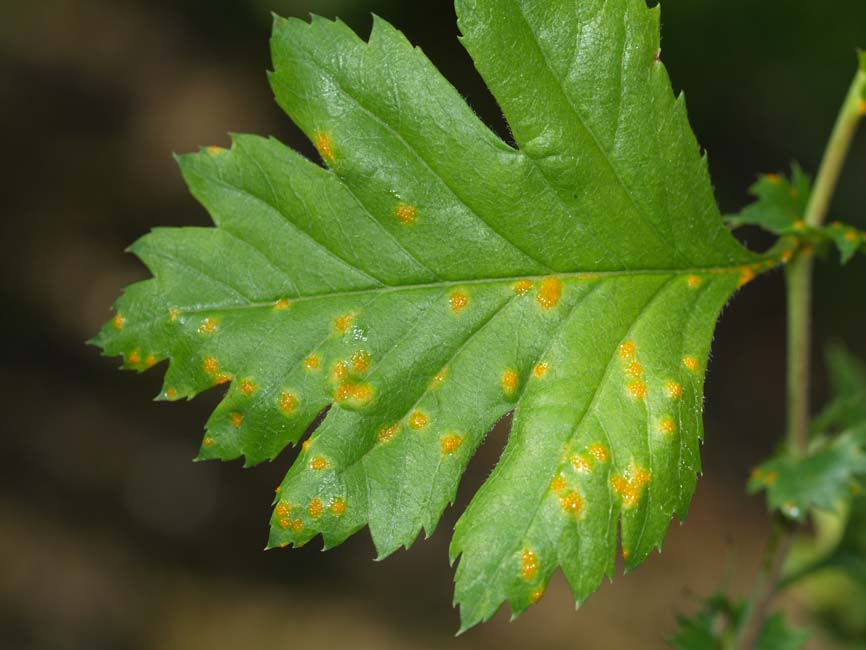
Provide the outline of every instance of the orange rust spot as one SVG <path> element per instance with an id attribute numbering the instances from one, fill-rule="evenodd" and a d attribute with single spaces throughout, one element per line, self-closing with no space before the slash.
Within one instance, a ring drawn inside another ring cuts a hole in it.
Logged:
<path id="1" fill-rule="evenodd" d="M 609 461 L 610 457 L 609 451 L 604 445 L 598 444 L 592 444 L 588 450 L 589 454 L 599 462 L 605 463 Z"/>
<path id="2" fill-rule="evenodd" d="M 690 275 L 687 279 L 687 283 L 689 288 L 695 289 L 700 287 L 702 281 L 700 277 L 696 275 Z"/>
<path id="3" fill-rule="evenodd" d="M 537 573 L 539 565 L 537 556 L 531 549 L 524 549 L 521 556 L 521 575 L 524 580 L 529 581 L 535 577 Z"/>
<path id="4" fill-rule="evenodd" d="M 173 388 L 170 388 L 166 390 L 166 396 L 170 399 L 174 399 L 177 395 L 177 391 Z"/>
<path id="5" fill-rule="evenodd" d="M 169 320 L 172 322 L 176 321 L 177 319 L 180 315 L 180 311 L 177 309 L 171 308 L 173 309 L 169 309 Z"/>
<path id="6" fill-rule="evenodd" d="M 645 398 L 647 393 L 647 386 L 641 379 L 628 383 L 627 390 L 628 395 L 634 399 L 641 400 Z"/>
<path id="7" fill-rule="evenodd" d="M 307 439 L 302 443 L 301 447 L 303 452 L 307 452 L 311 446 L 313 444 L 312 443 L 311 439 Z"/>
<path id="8" fill-rule="evenodd" d="M 199 326 L 198 331 L 204 334 L 211 334 L 215 332 L 217 328 L 217 322 L 213 319 L 209 318 L 205 318 L 201 325 Z"/>
<path id="9" fill-rule="evenodd" d="M 314 145 L 317 150 L 323 159 L 330 164 L 334 164 L 335 160 L 332 142 L 330 135 L 320 131 L 315 133 Z"/>
<path id="10" fill-rule="evenodd" d="M 352 367 L 354 371 L 359 374 L 363 374 L 368 370 L 370 362 L 370 354 L 362 350 L 353 353 L 351 360 L 352 360 Z"/>
<path id="11" fill-rule="evenodd" d="M 117 313 L 112 320 L 112 324 L 115 329 L 119 331 L 122 330 L 125 323 L 125 318 L 119 313 Z"/>
<path id="12" fill-rule="evenodd" d="M 591 466 L 589 460 L 582 455 L 576 453 L 570 460 L 571 464 L 577 472 L 582 474 L 586 474 L 591 472 Z"/>
<path id="13" fill-rule="evenodd" d="M 293 531 L 298 532 L 302 531 L 304 527 L 304 526 L 303 522 L 299 519 L 294 519 L 291 523 L 291 527 Z"/>
<path id="14" fill-rule="evenodd" d="M 681 385 L 677 382 L 672 380 L 668 380 L 665 384 L 665 393 L 669 399 L 679 399 L 682 395 L 683 390 Z"/>
<path id="15" fill-rule="evenodd" d="M 697 370 L 699 366 L 699 362 L 697 358 L 693 356 L 684 356 L 682 360 L 683 366 L 688 370 L 693 372 Z"/>
<path id="16" fill-rule="evenodd" d="M 778 174 L 772 173 L 766 175 L 766 179 L 771 183 L 774 184 L 778 184 L 781 180 L 780 176 Z"/>
<path id="17" fill-rule="evenodd" d="M 250 379 L 246 378 L 240 382 L 240 388 L 241 392 L 245 395 L 250 396 L 256 392 L 257 388 L 256 384 Z"/>
<path id="18" fill-rule="evenodd" d="M 853 230 L 847 230 L 844 235 L 844 239 L 848 241 L 856 241 L 859 237 L 859 236 L 857 232 Z"/>
<path id="19" fill-rule="evenodd" d="M 315 370 L 319 368 L 320 360 L 319 355 L 313 354 L 304 359 L 304 366 L 306 370 L 310 371 Z"/>
<path id="20" fill-rule="evenodd" d="M 423 413 L 419 411 L 414 411 L 411 415 L 409 419 L 409 426 L 414 429 L 419 430 L 425 428 L 429 424 L 429 420 L 428 416 Z"/>
<path id="21" fill-rule="evenodd" d="M 861 116 L 866 116 L 866 99 L 861 99 L 858 104 L 858 111 Z"/>
<path id="22" fill-rule="evenodd" d="M 537 378 L 543 378 L 547 373 L 549 369 L 549 362 L 543 361 L 535 365 L 533 371 L 533 375 Z"/>
<path id="23" fill-rule="evenodd" d="M 225 151 L 222 147 L 216 146 L 210 146 L 206 148 L 208 149 L 207 150 L 210 155 L 217 155 Z"/>
<path id="24" fill-rule="evenodd" d="M 230 413 L 230 420 L 234 427 L 239 428 L 243 422 L 244 416 L 241 412 L 234 411 Z"/>
<path id="25" fill-rule="evenodd" d="M 279 310 L 283 310 L 289 308 L 290 304 L 290 302 L 286 299 L 280 299 L 274 304 L 275 309 Z"/>
<path id="26" fill-rule="evenodd" d="M 372 387 L 368 384 L 359 384 L 352 387 L 351 398 L 357 402 L 362 403 L 366 403 L 371 400 L 373 393 Z"/>
<path id="27" fill-rule="evenodd" d="M 298 405 L 298 400 L 295 395 L 288 391 L 282 391 L 278 400 L 279 407 L 285 414 L 292 414 L 296 409 Z"/>
<path id="28" fill-rule="evenodd" d="M 232 380 L 232 375 L 228 373 L 218 373 L 214 379 L 215 384 L 218 385 L 224 384 Z"/>
<path id="29" fill-rule="evenodd" d="M 792 226 L 795 230 L 800 231 L 804 230 L 806 228 L 806 224 L 804 220 L 799 219 L 795 221 L 794 221 L 792 225 Z"/>
<path id="30" fill-rule="evenodd" d="M 640 363 L 636 361 L 631 361 L 625 368 L 624 372 L 627 377 L 636 378 L 640 378 L 643 374 L 643 369 Z"/>
<path id="31" fill-rule="evenodd" d="M 543 309 L 550 309 L 556 307 L 561 298 L 562 290 L 562 283 L 558 277 L 547 277 L 542 280 L 536 296 L 536 300 Z"/>
<path id="32" fill-rule="evenodd" d="M 764 476 L 763 481 L 767 486 L 771 486 L 775 484 L 778 478 L 778 474 L 774 471 L 768 471 Z"/>
<path id="33" fill-rule="evenodd" d="M 203 446 L 208 447 L 212 447 L 215 443 L 215 442 L 212 437 L 206 436 L 203 440 Z"/>
<path id="34" fill-rule="evenodd" d="M 454 291 L 449 298 L 449 304 L 452 310 L 456 314 L 460 314 L 467 306 L 469 302 L 469 297 L 465 292 L 459 291 Z"/>
<path id="35" fill-rule="evenodd" d="M 630 556 L 630 551 L 626 549 L 623 549 L 621 554 L 624 561 L 628 560 Z"/>
<path id="36" fill-rule="evenodd" d="M 761 479 L 763 475 L 763 469 L 759 467 L 755 467 L 752 471 L 750 475 L 750 481 L 757 481 Z"/>
<path id="37" fill-rule="evenodd" d="M 288 503 L 282 501 L 277 504 L 275 508 L 274 513 L 276 517 L 281 519 L 287 517 L 291 514 L 292 508 Z"/>
<path id="38" fill-rule="evenodd" d="M 282 549 L 287 547 L 288 546 L 288 542 L 283 542 L 279 544 L 279 548 Z"/>
<path id="39" fill-rule="evenodd" d="M 563 490 L 567 487 L 567 483 L 565 479 L 560 475 L 556 475 L 551 481 L 550 486 L 550 490 L 555 492 L 559 492 Z"/>
<path id="40" fill-rule="evenodd" d="M 334 377 L 338 379 L 342 379 L 346 377 L 348 373 L 347 366 L 347 362 L 338 362 L 333 369 L 333 373 Z"/>
<path id="41" fill-rule="evenodd" d="M 416 219 L 417 210 L 415 206 L 405 203 L 400 203 L 395 209 L 394 214 L 401 223 L 405 225 L 409 225 L 415 223 Z"/>
<path id="42" fill-rule="evenodd" d="M 307 509 L 309 514 L 311 518 L 316 519 L 320 517 L 324 508 L 322 501 L 318 497 L 314 497 L 310 502 Z"/>
<path id="43" fill-rule="evenodd" d="M 139 364 L 141 361 L 140 353 L 136 350 L 135 349 L 127 355 L 128 363 L 133 364 Z"/>
<path id="44" fill-rule="evenodd" d="M 449 434 L 440 439 L 442 454 L 445 455 L 455 452 L 463 443 L 463 438 L 455 434 Z"/>
<path id="45" fill-rule="evenodd" d="M 340 315 L 335 321 L 334 324 L 335 329 L 340 332 L 346 332 L 351 326 L 354 320 L 354 316 L 351 314 Z"/>
<path id="46" fill-rule="evenodd" d="M 502 373 L 501 380 L 502 391 L 507 395 L 512 395 L 518 387 L 519 379 L 517 373 L 512 369 L 507 369 Z"/>
<path id="47" fill-rule="evenodd" d="M 533 287 L 533 283 L 531 281 L 524 279 L 516 282 L 512 287 L 514 292 L 518 295 L 524 295 L 528 293 Z"/>
<path id="48" fill-rule="evenodd" d="M 658 427 L 658 432 L 665 434 L 673 434 L 676 430 L 676 426 L 672 418 L 668 417 L 664 417 L 659 420 Z"/>
<path id="49" fill-rule="evenodd" d="M 430 385 L 432 389 L 442 384 L 447 376 L 448 372 L 447 368 L 444 368 L 438 372 L 432 379 Z"/>
<path id="50" fill-rule="evenodd" d="M 544 589 L 536 589 L 530 594 L 530 599 L 532 603 L 536 603 L 540 601 L 544 594 Z"/>
<path id="51" fill-rule="evenodd" d="M 632 341 L 626 341 L 619 345 L 618 351 L 620 358 L 624 360 L 629 360 L 634 358 L 636 353 L 636 344 Z"/>
<path id="52" fill-rule="evenodd" d="M 566 512 L 577 515 L 583 510 L 584 503 L 582 498 L 575 492 L 569 492 L 559 498 L 560 507 Z"/>
<path id="53" fill-rule="evenodd" d="M 619 475 L 611 477 L 611 486 L 616 493 L 620 496 L 624 506 L 627 510 L 633 508 L 639 501 L 643 491 L 644 486 L 649 482 L 651 477 L 648 471 L 633 464 L 626 471 L 624 475 Z"/>
<path id="54" fill-rule="evenodd" d="M 284 517 L 285 518 L 280 518 L 278 521 L 278 525 L 283 529 L 287 529 L 290 527 L 291 523 L 289 519 Z"/>
<path id="55" fill-rule="evenodd" d="M 334 398 L 336 402 L 341 403 L 351 398 L 353 394 L 353 385 L 347 382 L 344 382 L 338 386 L 337 390 L 335 394 Z"/>
<path id="56" fill-rule="evenodd" d="M 339 516 L 345 513 L 346 507 L 346 503 L 343 498 L 337 497 L 331 502 L 330 509 L 333 514 Z"/>
<path id="57" fill-rule="evenodd" d="M 152 355 L 148 355 L 145 360 L 145 364 L 148 368 L 153 366 L 157 363 L 157 359 Z"/>
<path id="58" fill-rule="evenodd" d="M 379 431 L 378 435 L 378 439 L 380 443 L 384 443 L 392 439 L 396 434 L 398 430 L 398 424 L 394 424 L 384 428 Z"/>
<path id="59" fill-rule="evenodd" d="M 281 485 L 277 485 L 274 490 L 275 494 L 279 494 L 281 491 Z"/>
<path id="60" fill-rule="evenodd" d="M 311 469 L 316 470 L 322 470 L 328 467 L 328 463 L 324 458 L 320 456 L 316 456 L 311 460 L 309 465 Z"/>
<path id="61" fill-rule="evenodd" d="M 206 357 L 203 362 L 203 369 L 205 373 L 210 374 L 215 374 L 218 370 L 218 362 L 215 358 L 211 357 Z"/>
<path id="62" fill-rule="evenodd" d="M 741 287 L 750 282 L 755 278 L 755 271 L 750 267 L 743 267 L 740 272 L 738 283 L 738 286 Z"/>

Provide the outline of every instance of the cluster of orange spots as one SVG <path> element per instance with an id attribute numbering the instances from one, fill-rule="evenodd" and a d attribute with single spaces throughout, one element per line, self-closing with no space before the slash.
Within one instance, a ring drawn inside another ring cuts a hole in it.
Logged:
<path id="1" fill-rule="evenodd" d="M 689 288 L 695 289 L 700 287 L 702 281 L 700 277 L 696 275 L 689 275 L 687 279 L 687 283 Z"/>
<path id="2" fill-rule="evenodd" d="M 354 320 L 354 316 L 351 314 L 345 314 L 336 318 L 334 322 L 334 326 L 337 331 L 342 332 L 346 332 L 351 326 Z"/>
<path id="3" fill-rule="evenodd" d="M 359 374 L 363 374 L 368 370 L 370 362 L 370 355 L 365 351 L 361 350 L 354 353 L 351 358 L 353 371 Z"/>
<path id="4" fill-rule="evenodd" d="M 437 386 L 441 385 L 447 376 L 448 372 L 447 368 L 444 368 L 435 375 L 431 381 L 430 386 L 432 388 L 439 387 Z"/>
<path id="5" fill-rule="evenodd" d="M 530 599 L 532 603 L 536 603 L 540 601 L 544 594 L 544 589 L 535 589 L 530 595 Z"/>
<path id="6" fill-rule="evenodd" d="M 676 426 L 672 418 L 668 417 L 662 417 L 658 423 L 658 432 L 669 435 L 675 433 L 676 430 Z"/>
<path id="7" fill-rule="evenodd" d="M 311 518 L 316 519 L 320 517 L 324 509 L 324 506 L 322 502 L 318 497 L 315 497 L 309 502 L 307 510 Z"/>
<path id="8" fill-rule="evenodd" d="M 310 448 L 312 444 L 312 440 L 311 439 L 307 439 L 302 443 L 301 447 L 303 452 L 307 452 Z"/>
<path id="9" fill-rule="evenodd" d="M 251 396 L 256 392 L 257 388 L 256 384 L 249 378 L 244 378 L 240 383 L 240 389 L 243 394 L 247 396 Z"/>
<path id="10" fill-rule="evenodd" d="M 516 282 L 513 286 L 513 291 L 518 295 L 524 295 L 528 293 L 533 287 L 533 283 L 531 281 L 524 279 Z"/>
<path id="11" fill-rule="evenodd" d="M 750 267 L 746 266 L 741 269 L 738 281 L 738 286 L 741 287 L 750 282 L 755 278 L 755 271 Z"/>
<path id="12" fill-rule="evenodd" d="M 618 349 L 618 352 L 621 359 L 625 360 L 629 360 L 634 358 L 636 353 L 636 344 L 632 341 L 626 341 L 621 343 Z"/>
<path id="13" fill-rule="evenodd" d="M 346 500 L 340 497 L 337 497 L 332 500 L 330 507 L 331 512 L 335 515 L 339 516 L 345 513 L 346 507 Z"/>
<path id="14" fill-rule="evenodd" d="M 629 396 L 634 399 L 641 400 L 645 398 L 647 393 L 647 387 L 645 382 L 641 380 L 637 380 L 628 383 L 626 388 Z"/>
<path id="15" fill-rule="evenodd" d="M 417 210 L 415 206 L 405 203 L 401 203 L 395 208 L 394 215 L 403 225 L 409 225 L 415 223 L 416 220 Z"/>
<path id="16" fill-rule="evenodd" d="M 866 116 L 866 99 L 861 99 L 858 104 L 858 113 L 862 116 Z"/>
<path id="17" fill-rule="evenodd" d="M 166 396 L 170 399 L 174 399 L 177 395 L 177 393 L 176 389 L 172 388 L 168 388 L 165 392 Z"/>
<path id="18" fill-rule="evenodd" d="M 447 455 L 455 452 L 463 443 L 463 439 L 461 436 L 454 434 L 448 434 L 440 440 L 442 455 Z"/>
<path id="19" fill-rule="evenodd" d="M 169 320 L 172 322 L 176 321 L 179 317 L 181 312 L 177 309 L 173 308 L 169 310 Z"/>
<path id="20" fill-rule="evenodd" d="M 685 368 L 691 372 L 695 372 L 699 366 L 699 362 L 697 358 L 693 356 L 684 356 L 682 359 L 682 363 Z"/>
<path id="21" fill-rule="evenodd" d="M 211 447 L 215 444 L 215 442 L 212 437 L 206 436 L 203 440 L 203 446 L 210 448 Z"/>
<path id="22" fill-rule="evenodd" d="M 392 439 L 396 434 L 398 430 L 398 424 L 393 424 L 383 428 L 379 431 L 378 435 L 378 439 L 380 443 L 385 443 Z"/>
<path id="23" fill-rule="evenodd" d="M 144 362 L 147 367 L 151 367 L 155 365 L 157 361 L 155 357 L 152 355 L 148 355 L 145 360 L 145 362 Z"/>
<path id="24" fill-rule="evenodd" d="M 328 467 L 328 462 L 324 458 L 320 456 L 316 456 L 310 461 L 309 465 L 311 469 L 316 470 L 322 470 Z"/>
<path id="25" fill-rule="evenodd" d="M 408 422 L 410 427 L 416 430 L 419 430 L 424 428 L 429 424 L 429 420 L 428 416 L 421 412 L 416 410 L 410 416 Z"/>
<path id="26" fill-rule="evenodd" d="M 119 331 L 122 330 L 125 323 L 125 318 L 119 313 L 117 313 L 112 320 L 112 324 L 115 329 Z"/>
<path id="27" fill-rule="evenodd" d="M 215 374 L 218 370 L 218 362 L 215 358 L 211 357 L 206 357 L 203 362 L 203 369 L 205 373 L 210 374 Z"/>
<path id="28" fill-rule="evenodd" d="M 352 400 L 361 404 L 365 404 L 371 400 L 373 394 L 373 390 L 369 383 L 355 384 L 348 382 L 343 382 L 338 387 L 334 398 L 336 402 L 341 403 Z"/>
<path id="29" fill-rule="evenodd" d="M 324 160 L 330 164 L 332 164 L 335 160 L 332 143 L 330 135 L 323 132 L 316 132 L 314 142 L 315 147 Z"/>
<path id="30" fill-rule="evenodd" d="M 211 155 L 217 155 L 225 151 L 226 150 L 221 147 L 217 146 L 211 146 L 207 147 L 207 152 Z"/>
<path id="31" fill-rule="evenodd" d="M 506 369 L 501 376 L 501 385 L 504 393 L 509 396 L 513 395 L 518 386 L 519 378 L 516 371 L 512 369 Z"/>
<path id="32" fill-rule="evenodd" d="M 576 492 L 570 491 L 560 497 L 559 502 L 562 509 L 567 513 L 578 515 L 582 512 L 584 505 L 583 499 Z"/>
<path id="33" fill-rule="evenodd" d="M 563 490 L 567 487 L 567 483 L 563 476 L 558 473 L 551 481 L 550 486 L 550 490 L 554 492 L 559 492 Z"/>
<path id="34" fill-rule="evenodd" d="M 290 302 L 286 299 L 279 299 L 275 304 L 275 309 L 279 310 L 283 310 L 289 308 L 290 304 Z"/>
<path id="35" fill-rule="evenodd" d="M 279 408 L 286 414 L 292 414 L 296 409 L 298 405 L 298 400 L 295 395 L 288 391 L 282 391 L 278 399 Z"/>
<path id="36" fill-rule="evenodd" d="M 524 580 L 529 581 L 535 577 L 537 573 L 539 565 L 537 556 L 531 549 L 524 549 L 521 556 L 521 575 Z"/>
<path id="37" fill-rule="evenodd" d="M 546 309 L 555 308 L 561 299 L 562 289 L 562 283 L 558 277 L 547 277 L 542 280 L 536 296 L 536 300 L 542 308 Z"/>
<path id="38" fill-rule="evenodd" d="M 315 354 L 312 354 L 304 360 L 304 366 L 306 370 L 310 371 L 315 370 L 319 368 L 320 360 L 319 356 Z"/>
<path id="39" fill-rule="evenodd" d="M 533 375 L 537 378 L 543 378 L 547 373 L 549 369 L 549 364 L 547 361 L 543 361 L 536 364 L 533 370 Z"/>
<path id="40" fill-rule="evenodd" d="M 609 461 L 610 457 L 610 454 L 607 448 L 603 445 L 597 443 L 590 446 L 588 450 L 590 454 L 599 462 L 605 463 Z"/>
<path id="41" fill-rule="evenodd" d="M 859 238 L 859 234 L 855 231 L 853 230 L 849 230 L 845 232 L 844 237 L 847 241 L 855 241 Z"/>
<path id="42" fill-rule="evenodd" d="M 291 529 L 296 532 L 300 532 L 304 527 L 303 522 L 298 518 L 291 520 L 287 517 L 283 517 L 278 520 L 279 526 L 284 529 Z"/>
<path id="43" fill-rule="evenodd" d="M 234 427 L 239 428 L 244 420 L 244 416 L 241 412 L 234 411 L 230 413 L 230 420 Z"/>
<path id="44" fill-rule="evenodd" d="M 665 384 L 665 393 L 669 399 L 678 399 L 682 396 L 683 390 L 681 385 L 677 382 L 672 380 L 668 380 Z"/>
<path id="45" fill-rule="evenodd" d="M 787 264 L 792 259 L 793 255 L 794 254 L 792 250 L 786 250 L 782 253 L 781 258 L 783 263 Z"/>
<path id="46" fill-rule="evenodd" d="M 643 369 L 641 365 L 638 361 L 633 361 L 627 365 L 624 370 L 626 376 L 632 378 L 638 378 L 642 377 L 643 373 Z"/>
<path id="47" fill-rule="evenodd" d="M 450 307 L 455 314 L 459 314 L 468 306 L 469 298 L 465 292 L 459 291 L 453 291 L 449 298 L 449 303 Z"/>
<path id="48" fill-rule="evenodd" d="M 347 366 L 346 362 L 342 361 L 335 364 L 333 371 L 333 376 L 337 379 L 342 379 L 346 377 L 348 373 Z"/>
<path id="49" fill-rule="evenodd" d="M 774 173 L 766 174 L 766 178 L 770 183 L 774 184 L 778 184 L 781 180 L 780 176 L 779 175 Z"/>
<path id="50" fill-rule="evenodd" d="M 580 454 L 577 454 L 571 457 L 570 461 L 575 470 L 579 473 L 583 474 L 590 473 L 592 469 L 590 462 L 586 457 Z"/>
<path id="51" fill-rule="evenodd" d="M 619 475 L 611 477 L 611 486 L 616 493 L 621 497 L 623 504 L 627 509 L 633 508 L 638 502 L 641 496 L 644 486 L 650 481 L 651 477 L 650 473 L 644 469 L 632 464 L 622 476 Z"/>
<path id="52" fill-rule="evenodd" d="M 207 334 L 211 334 L 215 332 L 217 328 L 217 322 L 213 319 L 209 318 L 205 318 L 201 324 L 198 329 L 199 333 Z"/>
<path id="53" fill-rule="evenodd" d="M 806 223 L 803 219 L 799 219 L 795 221 L 794 221 L 792 225 L 793 229 L 800 231 L 804 230 L 806 227 Z"/>
<path id="54" fill-rule="evenodd" d="M 769 471 L 765 472 L 761 467 L 753 469 L 751 476 L 751 481 L 760 481 L 768 487 L 773 485 L 778 480 L 778 474 L 774 471 Z"/>
<path id="55" fill-rule="evenodd" d="M 133 364 L 140 364 L 141 360 L 140 354 L 137 349 L 132 351 L 127 355 L 128 363 Z"/>
<path id="56" fill-rule="evenodd" d="M 285 518 L 291 515 L 292 508 L 289 504 L 283 501 L 280 501 L 275 508 L 275 516 L 279 519 Z"/>
<path id="57" fill-rule="evenodd" d="M 214 379 L 215 384 L 219 385 L 224 384 L 232 380 L 232 375 L 228 373 L 218 373 Z"/>

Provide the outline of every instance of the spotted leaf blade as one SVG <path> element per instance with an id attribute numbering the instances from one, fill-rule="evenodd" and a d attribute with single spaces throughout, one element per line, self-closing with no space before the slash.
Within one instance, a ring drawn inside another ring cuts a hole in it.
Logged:
<path id="1" fill-rule="evenodd" d="M 329 409 L 279 486 L 271 522 L 270 546 L 300 545 L 320 534 L 329 548 L 367 525 L 381 557 L 434 530 L 475 450 L 496 421 L 514 410 L 514 426 L 502 460 L 457 525 L 451 557 L 460 557 L 456 591 L 465 628 L 490 616 L 506 600 L 517 613 L 540 596 L 554 569 L 561 565 L 581 602 L 613 571 L 619 526 L 629 568 L 660 544 L 673 514 L 685 515 L 698 472 L 703 374 L 718 312 L 738 286 L 777 261 L 748 253 L 728 234 L 714 202 L 704 160 L 658 57 L 658 13 L 636 0 L 531 3 L 510 1 L 457 3 L 465 43 L 508 118 L 519 148 L 511 148 L 485 127 L 426 57 L 389 24 L 377 18 L 367 42 L 339 22 L 276 19 L 271 43 L 274 69 L 269 78 L 278 102 L 317 147 L 325 169 L 271 139 L 237 135 L 230 150 L 213 148 L 178 159 L 191 192 L 209 210 L 216 228 L 157 229 L 132 246 L 155 276 L 126 290 L 95 342 L 139 371 L 170 358 L 162 398 L 184 399 L 223 382 L 228 390 L 208 422 L 199 456 L 257 464 L 296 444 L 325 407 Z"/>

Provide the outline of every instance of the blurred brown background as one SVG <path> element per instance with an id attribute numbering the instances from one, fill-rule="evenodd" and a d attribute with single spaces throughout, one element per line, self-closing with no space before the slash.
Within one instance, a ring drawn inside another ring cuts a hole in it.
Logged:
<path id="1" fill-rule="evenodd" d="M 272 491 L 294 454 L 289 451 L 273 464 L 245 471 L 237 464 L 192 464 L 204 421 L 217 400 L 215 392 L 181 405 L 149 402 L 161 383 L 157 371 L 136 377 L 82 342 L 94 334 L 122 286 L 145 275 L 142 267 L 122 249 L 153 226 L 208 223 L 204 211 L 187 195 L 170 154 L 212 144 L 227 145 L 227 131 L 272 134 L 312 155 L 312 150 L 274 103 L 266 81 L 270 9 L 285 15 L 338 14 L 366 36 L 372 11 L 396 24 L 429 55 L 490 125 L 505 134 L 502 118 L 457 41 L 453 9 L 447 1 L 343 0 L 7 0 L 0 5 L 0 117 L 4 154 L 0 163 L 0 290 L 4 344 L 0 362 L 3 432 L 0 449 L 0 648 L 234 649 L 239 648 L 664 648 L 677 612 L 693 611 L 697 598 L 726 583 L 742 594 L 754 573 L 767 529 L 762 499 L 743 495 L 748 469 L 770 451 L 783 426 L 784 321 L 781 274 L 764 277 L 747 287 L 724 313 L 716 339 L 707 392 L 705 470 L 686 526 L 673 525 L 663 553 L 601 591 L 575 614 L 565 582 L 557 576 L 543 601 L 513 624 L 505 614 L 457 639 L 447 555 L 448 533 L 460 509 L 449 509 L 435 537 L 377 564 L 366 532 L 324 555 L 312 543 L 300 551 L 263 553 Z M 708 151 L 719 200 L 725 211 L 740 209 L 756 171 L 784 170 L 793 158 L 813 172 L 854 67 L 854 47 L 866 45 L 866 4 L 861 0 L 757 2 L 753 0 L 667 0 L 663 14 L 663 56 L 677 88 L 687 89 L 693 127 Z M 866 356 L 866 262 L 854 261 L 843 273 L 834 259 L 819 268 L 816 307 L 819 345 L 836 336 Z M 863 192 L 866 175 L 866 137 L 858 138 L 833 213 L 864 228 Z M 505 433 L 497 431 L 479 454 L 460 490 L 464 504 L 497 459 Z M 751 231 L 749 245 L 765 247 L 769 240 Z M 824 394 L 820 370 L 815 397 Z"/>

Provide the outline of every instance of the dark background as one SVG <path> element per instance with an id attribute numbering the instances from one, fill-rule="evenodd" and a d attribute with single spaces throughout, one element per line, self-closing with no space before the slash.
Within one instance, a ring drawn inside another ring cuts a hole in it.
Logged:
<path id="1" fill-rule="evenodd" d="M 566 584 L 557 576 L 542 603 L 509 625 L 507 613 L 457 639 L 447 555 L 448 532 L 460 509 L 450 508 L 434 538 L 377 564 L 366 531 L 325 555 L 313 543 L 301 550 L 263 553 L 272 491 L 295 453 L 253 470 L 242 470 L 238 463 L 192 465 L 204 421 L 217 400 L 216 390 L 188 404 L 152 403 L 160 384 L 159 371 L 136 377 L 82 342 L 95 333 L 122 286 L 146 274 L 124 247 L 154 226 L 207 224 L 205 212 L 188 196 L 170 154 L 228 142 L 227 131 L 272 134 L 312 155 L 312 150 L 274 103 L 266 79 L 271 8 L 285 15 L 338 14 L 366 36 L 372 11 L 396 24 L 418 43 L 490 125 L 505 134 L 502 118 L 456 38 L 455 18 L 450 3 L 385 0 L 8 0 L 0 5 L 0 237 L 0 333 L 0 423 L 0 647 L 5 648 L 460 648 L 663 648 L 678 612 L 693 611 L 697 598 L 724 584 L 744 593 L 756 568 L 767 530 L 762 499 L 743 495 L 749 469 L 770 451 L 783 428 L 784 326 L 782 273 L 762 277 L 744 289 L 721 318 L 707 388 L 705 469 L 686 526 L 673 525 L 663 554 L 601 591 L 575 614 Z M 758 171 L 783 171 L 794 158 L 813 172 L 854 69 L 854 47 L 866 45 L 866 2 L 859 0 L 760 2 L 753 0 L 667 0 L 663 13 L 663 57 L 677 89 L 687 89 L 692 125 L 709 154 L 712 174 L 723 211 L 738 210 L 748 199 L 746 189 Z M 833 258 L 817 270 L 816 336 L 819 347 L 835 336 L 866 356 L 866 262 L 855 260 L 842 272 Z M 866 138 L 857 139 L 832 215 L 866 227 L 862 200 L 866 175 Z M 459 493 L 463 504 L 497 459 L 506 432 L 496 431 L 473 463 Z M 804 622 L 804 596 L 792 595 L 786 604 Z M 755 249 L 770 242 L 754 231 L 745 235 Z M 818 367 L 815 394 L 823 396 L 823 371 Z"/>

